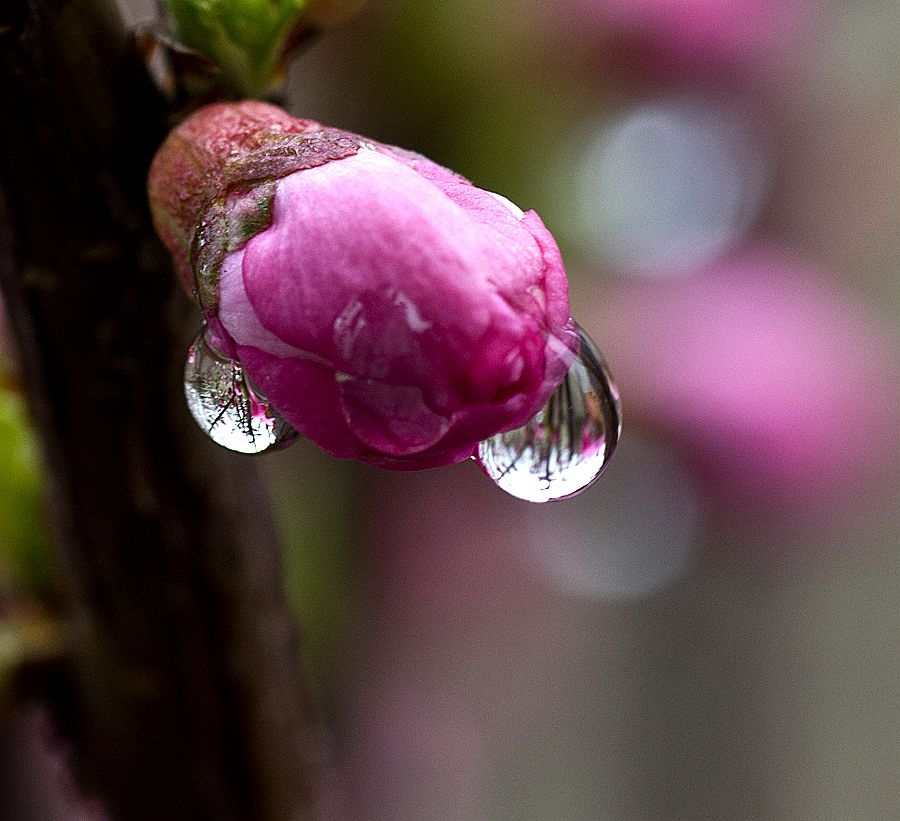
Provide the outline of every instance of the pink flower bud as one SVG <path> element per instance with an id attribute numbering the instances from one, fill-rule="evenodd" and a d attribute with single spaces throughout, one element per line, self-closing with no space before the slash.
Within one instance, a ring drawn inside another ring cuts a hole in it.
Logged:
<path id="1" fill-rule="evenodd" d="M 331 453 L 398 470 L 451 464 L 469 456 L 480 440 L 525 423 L 540 409 L 563 378 L 578 348 L 563 265 L 555 242 L 535 212 L 524 213 L 503 198 L 478 188 L 425 158 L 308 121 L 297 120 L 262 102 L 204 107 L 172 133 L 155 158 L 148 183 L 157 230 L 172 253 L 183 283 L 196 291 L 219 349 L 240 361 L 255 385 L 295 428 Z"/>

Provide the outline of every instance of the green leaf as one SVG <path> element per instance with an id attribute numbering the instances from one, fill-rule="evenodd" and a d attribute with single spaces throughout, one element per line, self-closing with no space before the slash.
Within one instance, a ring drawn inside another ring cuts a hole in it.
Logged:
<path id="1" fill-rule="evenodd" d="M 270 85 L 293 29 L 308 0 L 165 0 L 176 28 L 176 33 L 182 44 L 203 54 L 218 66 L 226 83 L 242 96 L 257 96 Z"/>

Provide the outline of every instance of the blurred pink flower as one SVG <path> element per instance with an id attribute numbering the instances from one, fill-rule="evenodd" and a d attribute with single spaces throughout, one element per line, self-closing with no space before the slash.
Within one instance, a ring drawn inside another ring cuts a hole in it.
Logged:
<path id="1" fill-rule="evenodd" d="M 807 0 L 564 0 L 560 7 L 580 29 L 581 33 L 600 30 L 638 39 L 673 57 L 692 63 L 707 63 L 718 60 L 739 61 L 770 55 L 797 42 L 808 21 L 810 8 Z"/>
<path id="2" fill-rule="evenodd" d="M 291 424 L 330 453 L 398 470 L 448 465 L 468 457 L 481 439 L 525 423 L 544 404 L 571 364 L 577 344 L 564 269 L 555 241 L 534 212 L 526 212 L 420 156 L 289 116 L 260 102 L 206 107 L 177 129 L 157 155 L 149 180 L 154 217 L 187 283 L 195 269 L 199 294 L 218 348 L 241 362 L 253 382 Z M 211 173 L 215 183 L 186 208 L 185 184 Z"/>
<path id="3" fill-rule="evenodd" d="M 898 409 L 900 405 L 896 352 L 873 316 L 811 266 L 773 248 L 756 248 L 687 280 L 646 283 L 623 282 L 620 288 L 605 290 L 595 316 L 602 338 L 617 363 L 617 377 L 632 412 L 653 427 L 675 436 L 706 474 L 715 489 L 735 500 L 795 507 L 852 499 L 865 494 L 865 482 L 896 470 Z"/>
<path id="4" fill-rule="evenodd" d="M 441 693 L 418 671 L 411 681 L 410 671 L 401 672 L 383 667 L 366 668 L 349 693 L 347 702 L 341 712 L 341 765 L 349 806 L 343 817 L 358 819 L 474 819 L 486 817 L 487 752 L 482 728 L 464 699 Z"/>

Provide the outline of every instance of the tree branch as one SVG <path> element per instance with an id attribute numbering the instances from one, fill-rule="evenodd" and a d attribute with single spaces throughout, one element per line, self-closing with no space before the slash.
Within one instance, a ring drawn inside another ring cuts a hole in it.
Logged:
<path id="1" fill-rule="evenodd" d="M 0 109 L 5 113 L 0 162 L 0 279 L 20 351 L 26 388 L 46 456 L 51 517 L 67 584 L 65 602 L 76 694 L 72 728 L 77 773 L 84 789 L 106 800 L 114 816 L 125 819 L 310 818 L 320 766 L 318 730 L 300 681 L 297 633 L 283 599 L 280 552 L 259 474 L 247 460 L 218 450 L 196 430 L 184 407 L 180 375 L 189 335 L 199 319 L 175 291 L 170 264 L 152 232 L 144 194 L 146 167 L 165 130 L 166 114 L 109 3 L 98 0 L 12 0 L 0 14 Z"/>

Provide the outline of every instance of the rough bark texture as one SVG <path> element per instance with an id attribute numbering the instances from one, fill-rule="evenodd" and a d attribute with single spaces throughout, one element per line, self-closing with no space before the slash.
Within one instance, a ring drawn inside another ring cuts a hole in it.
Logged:
<path id="1" fill-rule="evenodd" d="M 281 593 L 280 553 L 260 479 L 250 461 L 220 451 L 196 430 L 185 409 L 179 378 L 188 339 L 200 320 L 175 288 L 170 264 L 151 230 L 144 191 L 146 168 L 166 128 L 166 111 L 133 55 L 112 4 L 97 0 L 9 0 L 0 11 L 0 134 L 0 276 L 21 356 L 26 386 L 46 455 L 51 515 L 67 582 L 65 604 L 74 674 L 73 737 L 76 773 L 85 792 L 105 799 L 113 817 L 127 819 L 311 818 L 319 766 L 317 729 L 301 687 L 297 635 Z"/>

